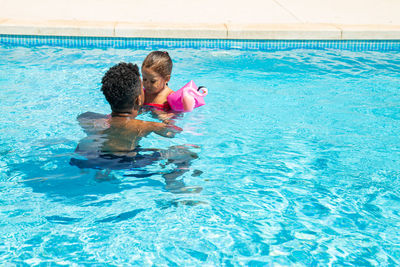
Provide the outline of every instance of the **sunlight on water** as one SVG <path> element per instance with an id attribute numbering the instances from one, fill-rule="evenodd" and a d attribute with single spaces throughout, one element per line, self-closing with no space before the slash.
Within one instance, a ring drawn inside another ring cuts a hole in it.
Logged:
<path id="1" fill-rule="evenodd" d="M 209 90 L 205 105 L 179 118 L 176 124 L 185 130 L 173 140 L 153 135 L 141 141 L 141 147 L 164 149 L 184 145 L 196 155 L 184 171 L 162 160 L 141 168 L 106 171 L 78 168 L 69 164 L 77 144 L 85 135 L 75 119 L 80 113 L 90 111 L 107 114 L 110 110 L 100 90 L 101 77 L 109 67 L 121 61 L 141 63 L 149 50 L 36 47 L 4 47 L 0 49 L 0 190 L 0 259 L 3 264 L 52 265 L 92 264 L 185 266 L 202 265 L 230 266 L 301 265 L 333 265 L 392 266 L 400 264 L 399 242 L 400 208 L 400 141 L 400 52 L 360 52 L 329 50 L 295 50 L 262 52 L 180 49 L 169 50 L 174 66 L 170 87 L 176 90 L 192 79 L 199 85 L 206 85 Z M 141 119 L 154 120 L 147 113 Z"/>

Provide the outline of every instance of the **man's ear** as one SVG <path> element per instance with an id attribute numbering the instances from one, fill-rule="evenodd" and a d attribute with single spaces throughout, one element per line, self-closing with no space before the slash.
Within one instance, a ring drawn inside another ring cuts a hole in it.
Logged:
<path id="1" fill-rule="evenodd" d="M 143 105 L 144 101 L 144 96 L 145 95 L 141 94 L 136 98 L 135 102 L 134 102 L 136 107 L 141 107 Z"/>

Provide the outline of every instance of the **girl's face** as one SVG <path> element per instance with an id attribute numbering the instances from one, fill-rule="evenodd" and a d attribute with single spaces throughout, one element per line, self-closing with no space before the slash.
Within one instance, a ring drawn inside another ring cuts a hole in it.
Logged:
<path id="1" fill-rule="evenodd" d="M 146 93 L 152 94 L 156 94 L 160 92 L 164 89 L 166 85 L 169 80 L 168 78 L 166 79 L 151 69 L 149 68 L 142 68 L 143 85 L 146 91 Z"/>

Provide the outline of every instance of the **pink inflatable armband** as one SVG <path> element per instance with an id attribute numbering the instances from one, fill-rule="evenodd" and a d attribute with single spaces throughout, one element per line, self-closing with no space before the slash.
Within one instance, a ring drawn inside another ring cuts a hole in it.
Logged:
<path id="1" fill-rule="evenodd" d="M 171 94 L 166 98 L 172 110 L 176 111 L 185 112 L 189 112 L 196 108 L 206 104 L 203 97 L 207 95 L 208 91 L 205 87 L 200 87 L 198 88 L 194 82 L 191 81 L 183 87 L 177 91 Z"/>

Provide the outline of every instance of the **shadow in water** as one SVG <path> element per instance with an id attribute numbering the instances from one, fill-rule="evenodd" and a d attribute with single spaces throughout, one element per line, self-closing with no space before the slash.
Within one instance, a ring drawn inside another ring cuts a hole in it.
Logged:
<path id="1" fill-rule="evenodd" d="M 141 212 L 145 210 L 146 209 L 137 209 L 130 211 L 121 213 L 115 216 L 111 216 L 100 220 L 96 221 L 97 223 L 112 222 L 118 222 L 128 220 L 135 217 L 137 215 Z"/>
<path id="2" fill-rule="evenodd" d="M 61 147 L 50 142 L 33 148 L 19 160 L 12 159 L 13 155 L 8 155 L 7 166 L 7 176 L 31 188 L 34 193 L 42 193 L 50 197 L 52 201 L 73 201 L 85 205 L 92 202 L 94 206 L 101 196 L 118 193 L 126 190 L 145 187 L 154 188 L 163 188 L 172 193 L 199 193 L 203 188 L 186 186 L 182 178 L 183 174 L 192 172 L 192 176 L 197 176 L 203 172 L 199 170 L 191 170 L 191 162 L 199 157 L 196 152 L 190 151 L 189 146 L 178 146 L 163 150 L 144 150 L 142 155 L 145 160 L 139 158 L 140 166 L 129 165 L 128 157 L 122 159 L 123 163 L 119 164 L 121 159 L 114 158 L 106 159 L 102 158 L 100 162 L 111 161 L 102 166 L 96 166 L 97 162 L 93 158 L 91 162 L 87 162 L 83 159 L 76 158 L 77 154 L 71 152 L 71 147 L 76 147 L 72 140 L 64 140 Z M 80 164 L 75 164 L 74 159 L 78 160 Z M 58 221 L 56 217 L 49 220 Z M 149 165 L 142 164 L 147 160 Z M 152 160 L 148 159 L 154 156 Z"/>
<path id="3" fill-rule="evenodd" d="M 166 149 L 149 149 L 137 148 L 135 156 L 119 156 L 108 154 L 100 154 L 94 157 L 83 159 L 75 158 L 71 158 L 70 164 L 83 170 L 88 169 L 93 169 L 97 170 L 96 175 L 96 180 L 101 181 L 106 181 L 119 180 L 114 177 L 113 171 L 118 170 L 135 171 L 135 173 L 130 173 L 124 174 L 124 177 L 147 178 L 157 175 L 161 175 L 164 179 L 166 185 L 165 188 L 172 193 L 199 193 L 202 189 L 201 187 L 191 186 L 186 186 L 183 180 L 177 178 L 192 170 L 190 168 L 192 161 L 198 158 L 198 154 L 188 149 L 198 146 L 190 145 L 184 145 L 180 146 L 173 146 Z M 202 171 L 193 169 L 192 176 L 200 176 Z M 158 166 L 157 171 L 145 169 L 149 166 Z"/>

